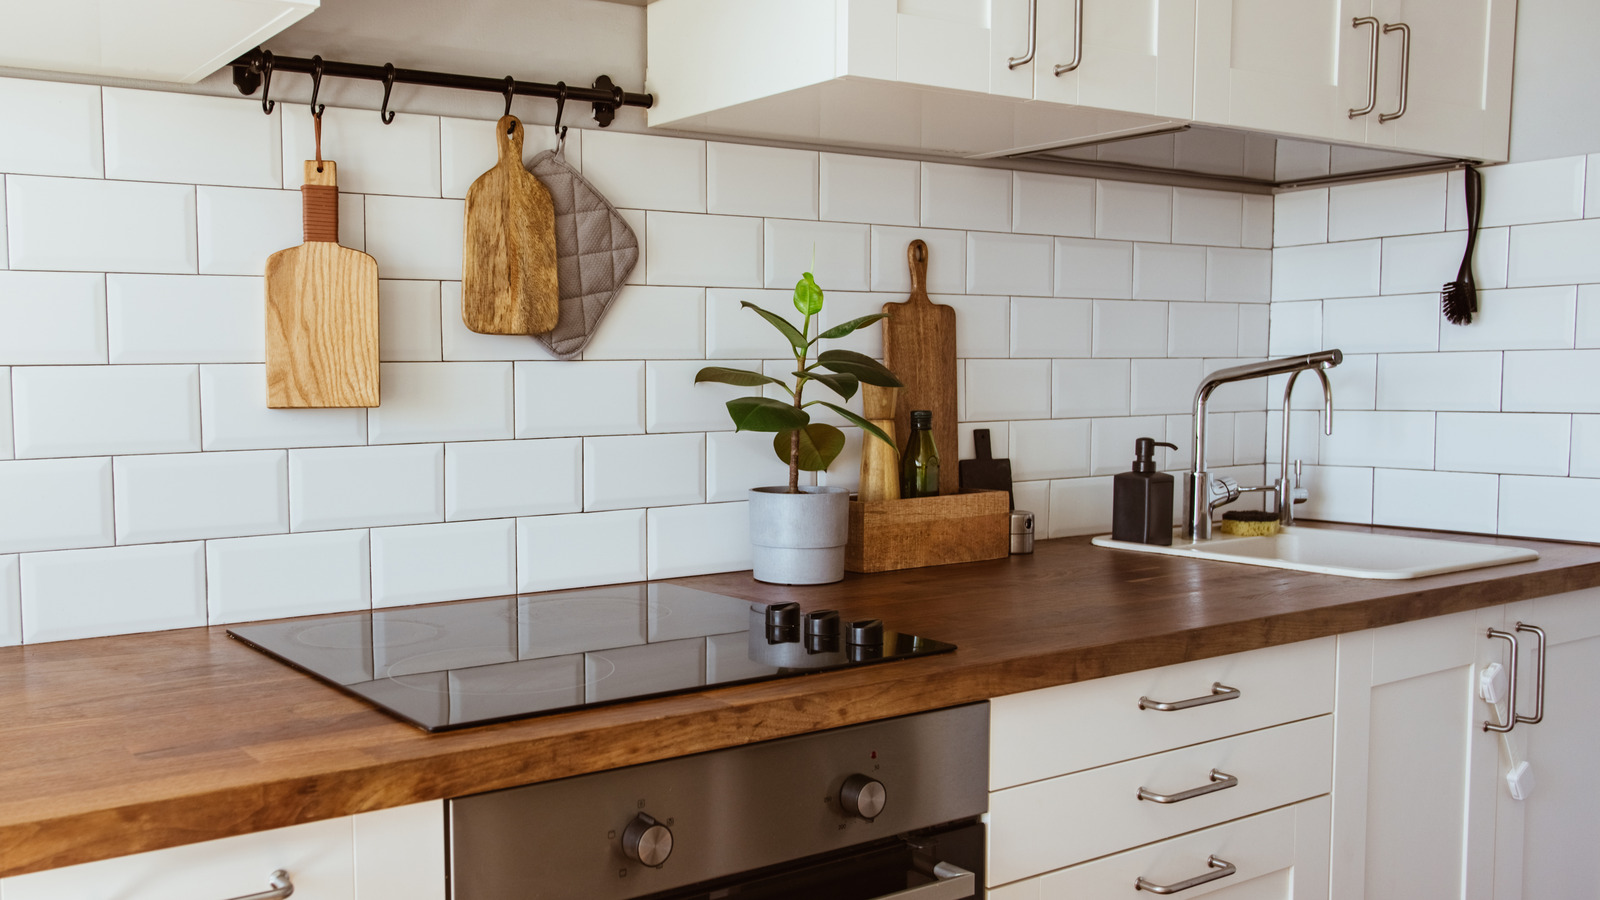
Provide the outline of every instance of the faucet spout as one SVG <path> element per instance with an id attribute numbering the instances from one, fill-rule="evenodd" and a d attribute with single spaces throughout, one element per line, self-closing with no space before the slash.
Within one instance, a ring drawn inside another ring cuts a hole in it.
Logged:
<path id="1" fill-rule="evenodd" d="M 1300 464 L 1295 460 L 1295 478 L 1291 483 L 1289 471 L 1290 467 L 1291 397 L 1295 381 L 1304 368 L 1291 373 L 1285 387 L 1281 428 L 1280 474 L 1275 487 L 1278 518 L 1281 525 L 1292 525 L 1294 521 L 1293 504 L 1307 500 L 1306 491 L 1299 486 Z M 1333 426 L 1333 400 L 1331 384 L 1323 367 L 1319 366 L 1311 369 L 1320 380 L 1324 395 L 1323 417 L 1325 433 L 1331 435 Z"/>

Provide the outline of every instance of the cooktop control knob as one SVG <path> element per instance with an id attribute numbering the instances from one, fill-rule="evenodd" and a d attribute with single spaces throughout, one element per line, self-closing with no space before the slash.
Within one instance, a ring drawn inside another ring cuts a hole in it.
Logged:
<path id="1" fill-rule="evenodd" d="M 840 805 L 847 813 L 871 821 L 878 817 L 886 806 L 886 789 L 882 783 L 870 777 L 860 774 L 854 774 L 846 779 L 840 791 Z"/>
<path id="2" fill-rule="evenodd" d="M 660 867 L 669 857 L 673 848 L 673 835 L 669 829 L 649 815 L 641 813 L 624 830 L 621 838 L 623 851 L 629 857 L 649 867 Z"/>

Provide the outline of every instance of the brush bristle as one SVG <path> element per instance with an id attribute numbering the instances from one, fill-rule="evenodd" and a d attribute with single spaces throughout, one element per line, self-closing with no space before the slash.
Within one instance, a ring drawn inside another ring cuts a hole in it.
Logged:
<path id="1" fill-rule="evenodd" d="M 1459 282 L 1452 282 L 1444 285 L 1441 292 L 1441 307 L 1444 316 L 1450 323 L 1460 325 L 1470 324 L 1473 314 L 1476 310 L 1476 293 L 1472 286 Z"/>

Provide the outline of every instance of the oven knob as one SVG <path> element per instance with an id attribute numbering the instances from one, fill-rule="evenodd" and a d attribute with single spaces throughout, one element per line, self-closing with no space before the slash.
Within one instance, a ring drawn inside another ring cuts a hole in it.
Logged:
<path id="1" fill-rule="evenodd" d="M 855 774 L 845 780 L 840 792 L 840 804 L 847 813 L 871 821 L 878 817 L 886 806 L 886 789 L 882 783 L 865 775 Z"/>
<path id="2" fill-rule="evenodd" d="M 669 857 L 673 848 L 673 835 L 667 827 L 648 815 L 641 813 L 626 827 L 622 835 L 622 849 L 627 856 L 649 867 L 660 867 Z"/>

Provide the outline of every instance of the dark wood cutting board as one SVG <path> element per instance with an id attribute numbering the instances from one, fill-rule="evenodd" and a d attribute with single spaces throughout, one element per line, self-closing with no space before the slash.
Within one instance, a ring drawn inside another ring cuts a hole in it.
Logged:
<path id="1" fill-rule="evenodd" d="M 1002 490 L 1007 492 L 1011 506 L 1014 510 L 1014 497 L 1010 494 L 1013 486 L 1010 459 L 995 459 L 992 455 L 990 430 L 986 428 L 974 429 L 973 435 L 975 458 L 959 460 L 960 487 L 961 491 Z"/>
<path id="2" fill-rule="evenodd" d="M 463 255 L 462 314 L 464 324 L 474 332 L 489 334 L 542 334 L 555 328 L 559 316 L 554 204 L 547 188 L 523 166 L 524 128 L 517 118 L 507 115 L 497 122 L 498 163 L 472 183 L 466 196 Z"/>
<path id="3" fill-rule="evenodd" d="M 920 409 L 931 410 L 934 439 L 941 459 L 940 494 L 953 494 L 959 491 L 957 417 L 956 317 L 954 307 L 932 303 L 925 290 L 930 251 L 922 240 L 912 240 L 907 249 L 912 289 L 908 301 L 884 303 L 883 310 L 890 317 L 882 321 L 885 363 L 903 383 L 895 402 L 895 441 L 903 449 L 910 433 L 910 411 Z"/>

